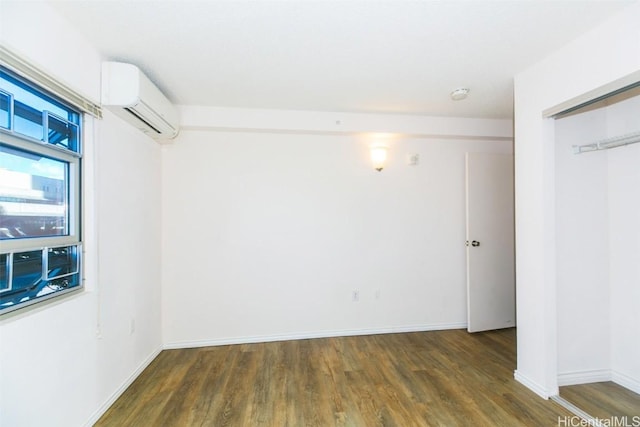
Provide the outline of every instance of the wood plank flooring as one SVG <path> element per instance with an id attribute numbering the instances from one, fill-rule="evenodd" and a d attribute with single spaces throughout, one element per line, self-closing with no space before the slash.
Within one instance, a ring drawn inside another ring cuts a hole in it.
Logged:
<path id="1" fill-rule="evenodd" d="M 626 416 L 630 426 L 635 419 L 635 425 L 640 425 L 640 395 L 637 394 L 613 382 L 601 382 L 594 383 L 560 387 L 560 396 L 587 413 L 593 417 L 607 420 L 613 417 L 621 418 Z"/>
<path id="2" fill-rule="evenodd" d="M 315 339 L 163 351 L 99 420 L 96 426 L 241 426 L 353 426 L 357 427 L 384 426 L 558 426 L 558 417 L 571 417 L 570 413 L 553 402 L 543 400 L 513 379 L 515 364 L 515 330 L 509 329 L 475 334 L 457 330 Z"/>

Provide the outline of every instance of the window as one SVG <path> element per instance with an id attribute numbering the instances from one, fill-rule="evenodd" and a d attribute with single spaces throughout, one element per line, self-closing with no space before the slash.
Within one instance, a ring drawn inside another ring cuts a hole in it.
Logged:
<path id="1" fill-rule="evenodd" d="M 81 112 L 39 87 L 0 66 L 0 315 L 81 288 L 80 183 L 81 153 Z"/>

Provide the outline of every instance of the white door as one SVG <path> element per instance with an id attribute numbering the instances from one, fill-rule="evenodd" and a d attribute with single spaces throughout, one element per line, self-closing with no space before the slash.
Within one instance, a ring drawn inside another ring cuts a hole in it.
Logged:
<path id="1" fill-rule="evenodd" d="M 509 154 L 466 153 L 466 202 L 467 286 L 468 332 L 474 332 L 511 327 L 515 326 L 515 264 L 514 221 L 514 195 L 513 155 Z"/>

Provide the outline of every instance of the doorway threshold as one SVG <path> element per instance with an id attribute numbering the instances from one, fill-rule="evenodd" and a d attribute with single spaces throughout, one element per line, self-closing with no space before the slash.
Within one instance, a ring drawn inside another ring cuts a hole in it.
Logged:
<path id="1" fill-rule="evenodd" d="M 555 395 L 550 397 L 551 400 L 557 403 L 575 415 L 579 417 L 587 423 L 586 425 L 596 427 L 606 427 L 599 419 L 592 416 L 587 413 L 570 402 L 566 400 L 559 395 Z M 569 425 L 574 425 L 572 424 L 566 424 Z"/>

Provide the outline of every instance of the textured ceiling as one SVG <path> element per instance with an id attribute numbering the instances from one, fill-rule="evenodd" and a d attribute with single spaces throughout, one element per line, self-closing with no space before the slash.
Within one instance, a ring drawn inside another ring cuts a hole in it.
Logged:
<path id="1" fill-rule="evenodd" d="M 540 1 L 408 1 L 404 0 L 370 1 L 345 0 L 341 1 L 112 1 L 55 1 L 51 3 L 110 60 L 120 60 L 136 64 L 177 104 L 231 107 L 440 115 L 445 116 L 507 118 L 512 116 L 513 76 L 634 1 Z M 468 100 L 453 102 L 448 94 L 460 85 L 471 89 Z"/>

